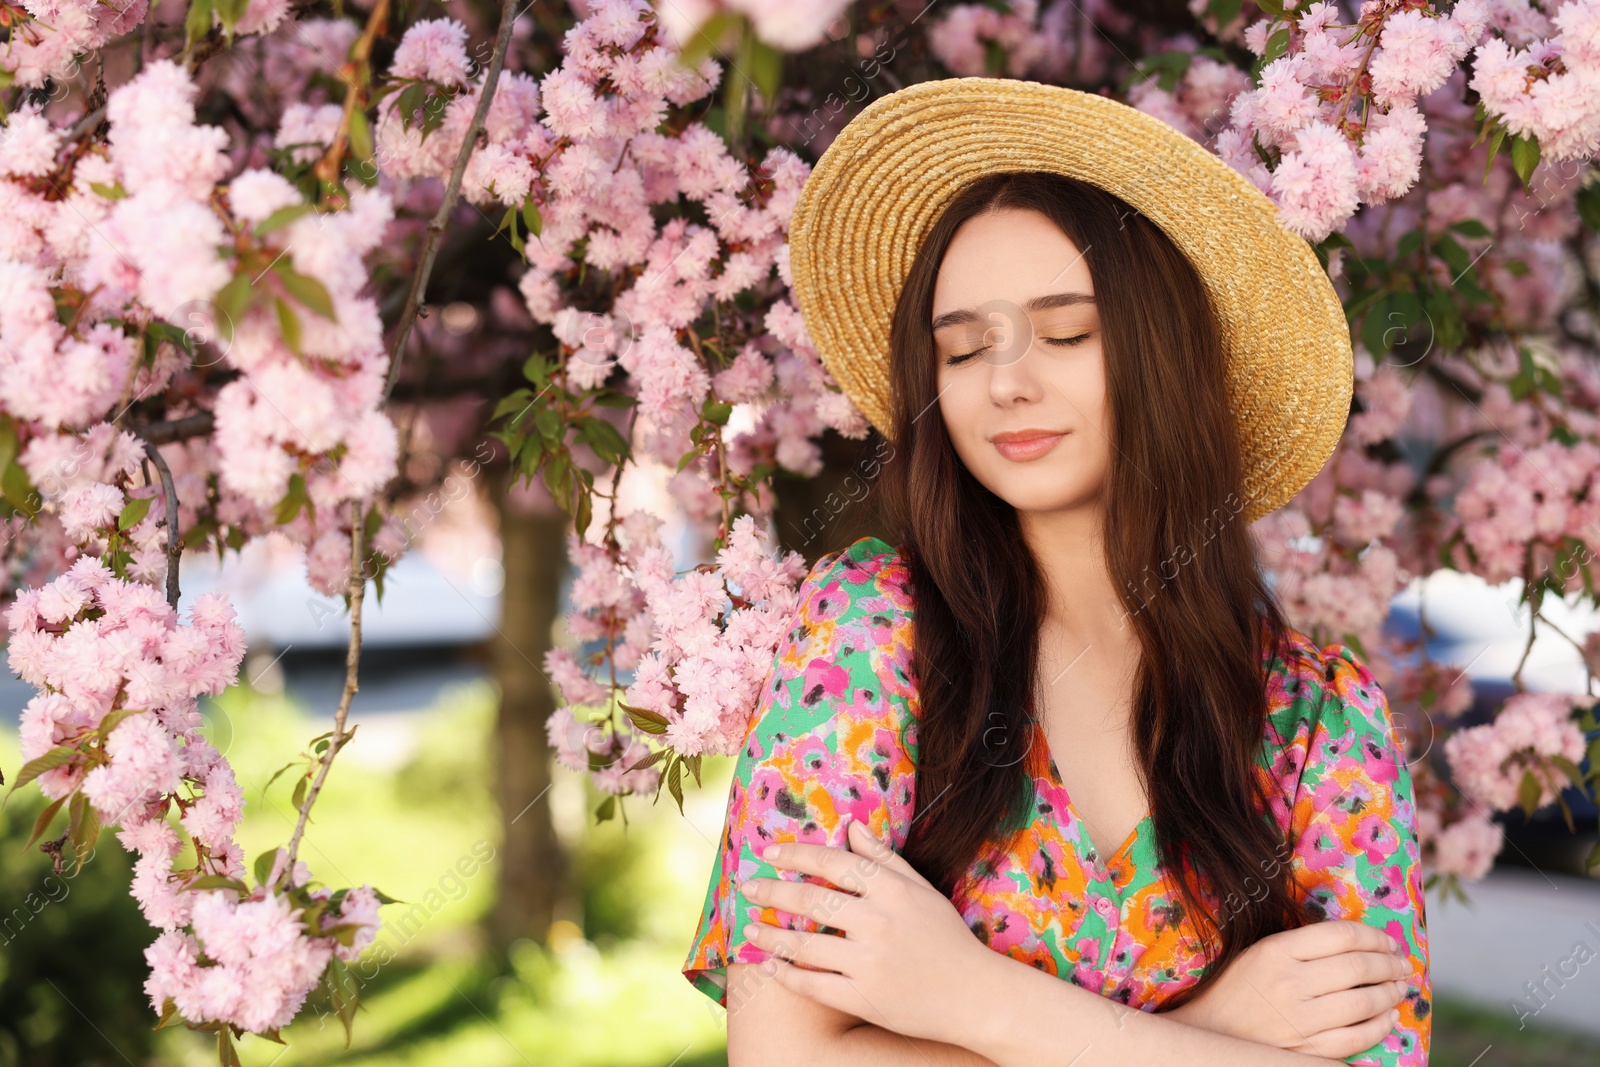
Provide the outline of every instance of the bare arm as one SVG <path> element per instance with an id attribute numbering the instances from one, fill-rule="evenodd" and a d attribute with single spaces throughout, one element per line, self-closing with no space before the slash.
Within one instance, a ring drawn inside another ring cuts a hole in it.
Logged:
<path id="1" fill-rule="evenodd" d="M 968 1049 L 948 1043 L 912 1037 L 883 1028 L 793 992 L 762 972 L 759 964 L 729 964 L 728 969 L 728 1067 L 856 1067 L 867 1063 L 892 1067 L 996 1067 L 994 1062 Z"/>
<path id="2" fill-rule="evenodd" d="M 1041 1064 L 1070 1064 L 1074 1067 L 1134 1067 L 1145 1064 L 1169 1067 L 1176 1056 L 1194 1067 L 1345 1067 L 1343 1061 L 1291 1052 L 1189 1026 L 1170 1015 L 1134 1010 L 1001 953 L 985 952 L 988 962 L 971 972 L 970 1012 L 962 1031 L 972 1037 L 961 1045 L 910 1037 L 872 1024 L 790 991 L 753 964 L 729 965 L 728 1055 L 730 1067 L 771 1067 L 879 1064 L 889 1067 L 1035 1067 Z"/>
<path id="3" fill-rule="evenodd" d="M 1182 1063 L 1196 1067 L 1344 1067 L 1343 1061 L 1289 1051 L 1217 1033 L 1181 1022 L 1169 1013 L 1149 1013 L 1115 1002 L 1001 953 L 990 952 L 991 960 L 972 976 L 971 1049 L 1002 1067 L 1036 1067 L 1040 1064 L 1070 1064 L 1074 1067 L 1136 1067 Z"/>

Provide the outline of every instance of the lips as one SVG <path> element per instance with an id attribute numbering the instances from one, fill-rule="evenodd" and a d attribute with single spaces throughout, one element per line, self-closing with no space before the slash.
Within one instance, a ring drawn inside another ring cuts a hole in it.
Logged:
<path id="1" fill-rule="evenodd" d="M 1016 461 L 1031 460 L 1047 453 L 1066 435 L 1066 431 L 1053 431 L 1041 429 L 1027 429 L 996 434 L 990 440 L 1003 457 Z"/>

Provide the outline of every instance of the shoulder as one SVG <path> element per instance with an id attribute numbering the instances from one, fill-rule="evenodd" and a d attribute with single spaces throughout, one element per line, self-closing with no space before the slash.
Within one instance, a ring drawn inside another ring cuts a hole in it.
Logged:
<path id="1" fill-rule="evenodd" d="M 1292 628 L 1285 631 L 1268 671 L 1268 735 L 1280 752 L 1279 758 L 1303 773 L 1322 773 L 1360 763 L 1378 776 L 1392 781 L 1403 756 L 1399 733 L 1384 690 L 1363 658 L 1347 644 L 1338 642 L 1319 645 L 1308 635 Z M 1280 761 L 1280 771 L 1290 769 Z"/>
<path id="2" fill-rule="evenodd" d="M 888 615 L 909 619 L 913 605 L 909 567 L 900 550 L 878 537 L 861 537 L 846 548 L 821 556 L 813 566 L 798 590 L 799 613 L 806 622 L 821 623 L 859 616 Z"/>

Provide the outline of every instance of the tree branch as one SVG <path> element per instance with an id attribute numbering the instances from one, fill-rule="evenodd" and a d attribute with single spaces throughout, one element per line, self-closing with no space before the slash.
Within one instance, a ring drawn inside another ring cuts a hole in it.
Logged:
<path id="1" fill-rule="evenodd" d="M 170 468 L 157 447 L 149 438 L 144 438 L 144 450 L 158 470 L 164 493 L 167 524 L 167 556 L 166 597 L 170 606 L 176 611 L 180 597 L 179 571 L 182 549 L 182 542 L 178 516 L 179 504 Z"/>
<path id="2" fill-rule="evenodd" d="M 515 0 L 503 0 L 501 21 L 492 57 L 488 66 L 472 120 L 457 156 L 441 202 L 427 229 L 420 260 L 399 321 L 383 396 L 386 401 L 394 388 L 410 331 L 419 309 L 445 227 L 457 201 L 464 172 L 485 122 L 510 43 L 512 27 L 517 14 Z"/>
<path id="3" fill-rule="evenodd" d="M 350 636 L 346 659 L 346 677 L 329 743 L 320 760 L 317 773 L 300 808 L 296 825 L 287 847 L 286 861 L 279 877 L 291 879 L 297 851 L 304 834 L 310 812 L 327 778 L 334 758 L 353 733 L 344 729 L 354 695 L 358 690 L 358 670 L 360 655 L 362 615 L 366 577 L 363 565 L 364 523 L 360 501 L 351 501 L 350 508 L 352 527 L 349 584 L 350 608 Z"/>

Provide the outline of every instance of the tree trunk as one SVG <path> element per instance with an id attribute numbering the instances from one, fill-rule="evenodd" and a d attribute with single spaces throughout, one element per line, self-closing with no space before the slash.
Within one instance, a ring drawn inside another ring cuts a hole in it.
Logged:
<path id="1" fill-rule="evenodd" d="M 500 475 L 495 495 L 500 525 L 504 581 L 499 632 L 492 638 L 494 674 L 501 692 L 496 731 L 497 784 L 502 822 L 499 893 L 489 927 L 496 955 L 503 962 L 513 941 L 526 937 L 543 944 L 566 888 L 569 865 L 556 833 L 548 791 L 552 782 L 552 756 L 545 725 L 555 708 L 554 695 L 543 671 L 544 655 L 551 645 L 565 563 L 564 538 L 569 520 L 551 504 L 530 509 L 524 493 L 508 493 L 508 477 Z"/>

